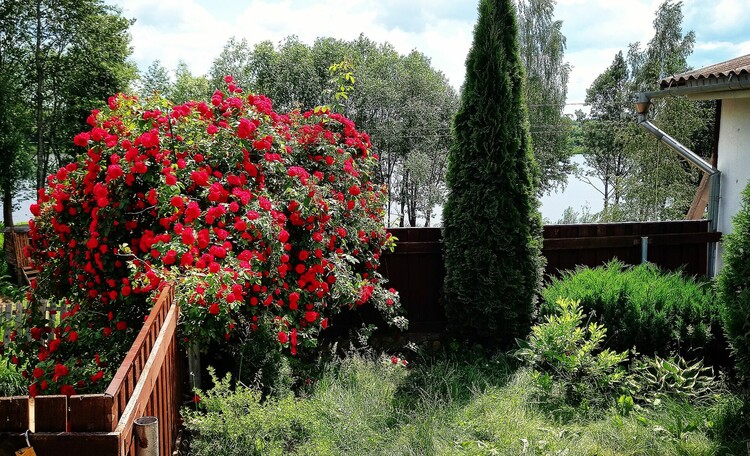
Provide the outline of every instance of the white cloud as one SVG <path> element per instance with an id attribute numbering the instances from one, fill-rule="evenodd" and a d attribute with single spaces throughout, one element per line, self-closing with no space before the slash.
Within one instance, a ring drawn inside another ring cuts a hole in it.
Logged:
<path id="1" fill-rule="evenodd" d="M 464 63 L 472 38 L 477 1 L 414 0 L 407 9 L 397 0 L 370 1 L 354 0 L 343 2 L 335 0 L 252 0 L 226 0 L 219 3 L 207 0 L 108 0 L 124 8 L 125 16 L 139 19 L 132 28 L 134 59 L 143 70 L 156 58 L 167 68 L 174 68 L 180 59 L 185 61 L 195 74 L 207 73 L 213 60 L 230 37 L 245 38 L 252 44 L 265 40 L 277 43 L 287 36 L 295 34 L 304 42 L 310 44 L 320 35 L 350 40 L 362 33 L 376 42 L 389 41 L 401 54 L 416 49 L 431 58 L 433 66 L 444 73 L 455 88 L 459 89 L 464 77 Z M 638 41 L 645 45 L 653 34 L 652 21 L 661 0 L 557 0 L 556 19 L 562 20 L 568 46 L 565 59 L 573 66 L 568 91 L 570 102 L 583 102 L 586 88 L 611 62 L 616 52 L 625 51 L 630 43 Z M 743 26 L 747 0 L 721 0 L 717 2 L 685 2 L 683 9 L 685 14 L 684 29 L 695 29 L 697 38 L 696 51 L 690 62 L 693 66 L 703 66 L 750 52 L 750 31 Z M 722 36 L 729 30 L 734 31 L 730 40 Z M 571 112 L 578 106 L 569 106 L 566 111 Z"/>

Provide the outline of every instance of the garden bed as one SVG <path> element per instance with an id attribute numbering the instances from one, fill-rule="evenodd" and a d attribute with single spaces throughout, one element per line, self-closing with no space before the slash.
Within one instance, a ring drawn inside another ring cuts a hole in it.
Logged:
<path id="1" fill-rule="evenodd" d="M 135 453 L 134 420 L 142 416 L 156 416 L 159 420 L 159 454 L 171 454 L 177 431 L 179 413 L 181 361 L 177 350 L 176 327 L 180 309 L 173 301 L 173 288 L 167 285 L 162 292 L 124 360 L 104 394 L 40 396 L 33 398 L 26 396 L 0 398 L 0 456 L 13 455 L 16 450 L 26 446 L 24 431 L 31 430 L 29 439 L 37 455 L 74 455 L 87 454 L 127 456 Z"/>

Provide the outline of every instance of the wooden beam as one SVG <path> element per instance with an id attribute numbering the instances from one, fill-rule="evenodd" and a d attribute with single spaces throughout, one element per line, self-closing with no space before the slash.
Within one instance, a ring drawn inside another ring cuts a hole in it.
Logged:
<path id="1" fill-rule="evenodd" d="M 133 437 L 133 424 L 136 418 L 141 417 L 146 408 L 150 396 L 156 383 L 161 367 L 165 360 L 169 347 L 173 343 L 179 311 L 179 307 L 173 303 L 166 317 L 136 386 L 130 399 L 121 416 L 115 431 L 120 437 L 119 447 L 121 456 L 125 454 L 125 450 L 130 444 Z"/>

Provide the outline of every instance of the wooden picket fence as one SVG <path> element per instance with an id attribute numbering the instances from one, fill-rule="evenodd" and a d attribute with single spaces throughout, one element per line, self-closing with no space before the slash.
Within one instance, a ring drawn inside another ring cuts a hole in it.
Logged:
<path id="1" fill-rule="evenodd" d="M 104 394 L 89 395 L 20 397 L 0 398 L 0 456 L 11 456 L 17 450 L 27 445 L 23 432 L 30 430 L 29 439 L 37 455 L 71 456 L 76 455 L 128 456 L 135 455 L 134 421 L 141 416 L 157 416 L 159 429 L 159 455 L 172 455 L 178 425 L 181 390 L 181 359 L 177 350 L 176 327 L 180 309 L 174 302 L 174 293 L 171 286 L 167 286 L 162 292 L 132 346 Z"/>
<path id="2" fill-rule="evenodd" d="M 3 331 L 3 343 L 6 344 L 9 342 L 11 331 L 18 327 L 22 324 L 25 312 L 24 305 L 22 302 L 0 301 L 0 314 L 3 318 L 1 327 Z M 64 302 L 60 303 L 49 303 L 43 300 L 41 310 L 49 320 L 59 319 L 62 314 L 68 310 L 68 306 Z"/>

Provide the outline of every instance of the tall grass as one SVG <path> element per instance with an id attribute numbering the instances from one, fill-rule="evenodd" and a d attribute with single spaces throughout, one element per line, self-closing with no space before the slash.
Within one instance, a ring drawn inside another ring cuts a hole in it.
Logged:
<path id="1" fill-rule="evenodd" d="M 441 357 L 417 361 L 414 366 L 406 369 L 391 364 L 388 360 L 353 355 L 331 366 L 305 397 L 264 398 L 256 391 L 241 386 L 233 393 L 227 380 L 202 394 L 201 411 L 184 411 L 185 422 L 192 435 L 192 453 L 196 455 L 296 454 L 303 455 L 507 455 L 530 454 L 609 455 L 697 455 L 728 454 L 743 446 L 741 442 L 721 442 L 730 414 L 739 414 L 739 401 L 732 397 L 711 407 L 697 407 L 687 404 L 666 404 L 621 416 L 615 409 L 605 410 L 589 419 L 562 423 L 536 405 L 531 374 L 527 369 L 515 370 L 504 358 L 463 360 Z"/>

